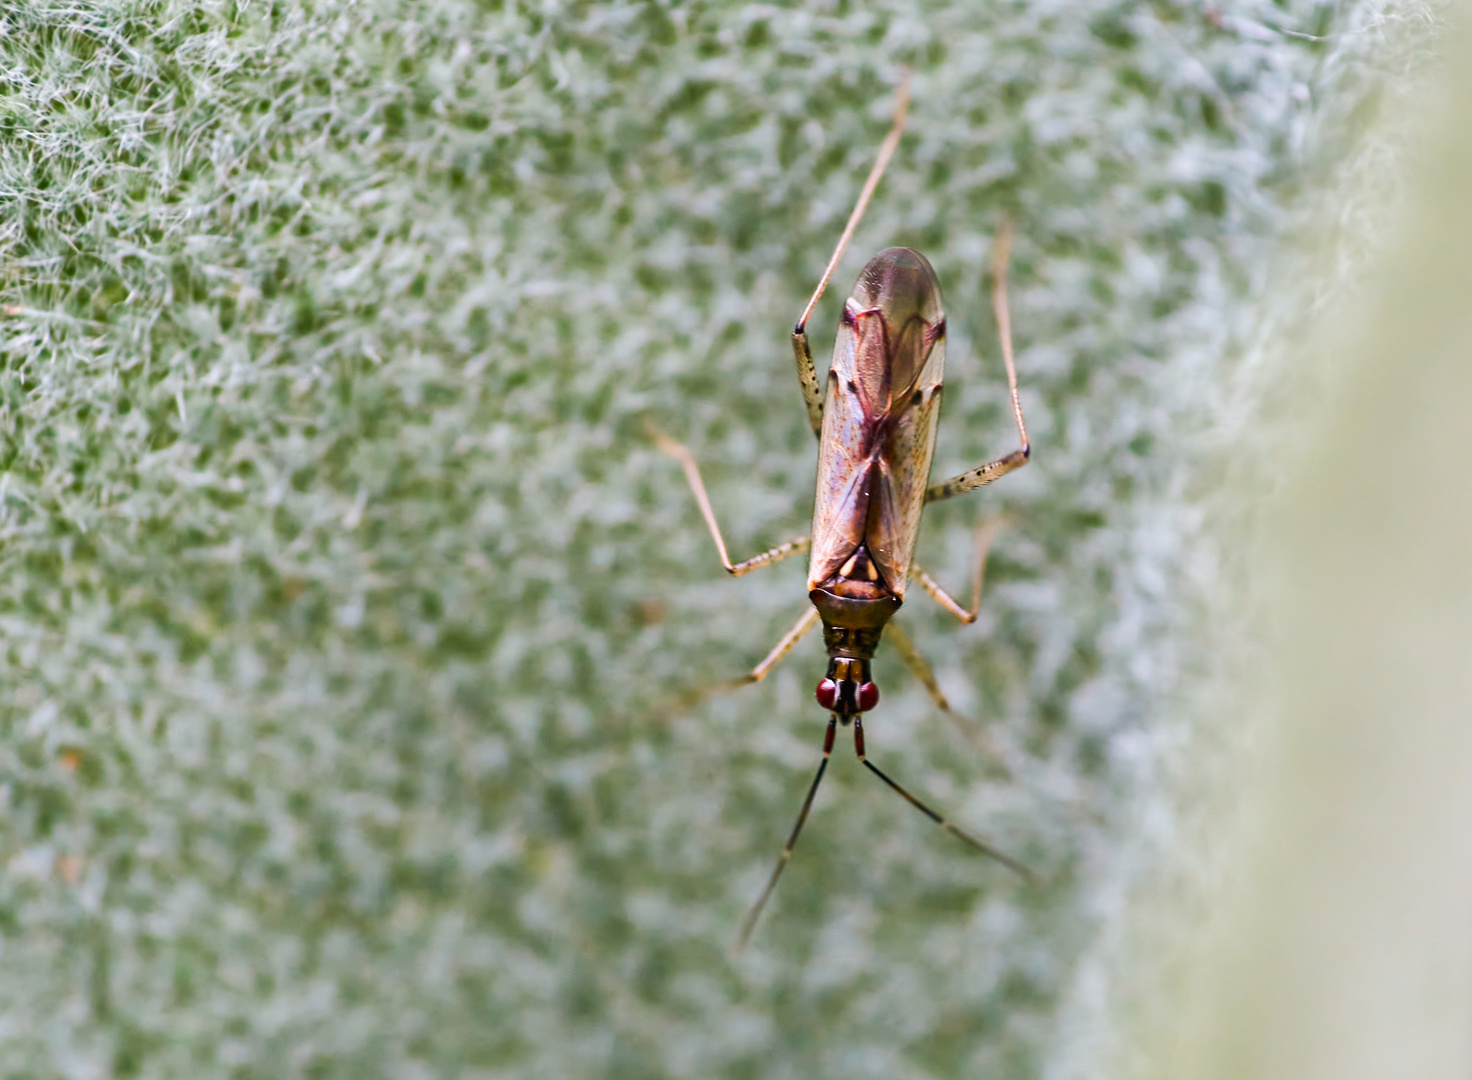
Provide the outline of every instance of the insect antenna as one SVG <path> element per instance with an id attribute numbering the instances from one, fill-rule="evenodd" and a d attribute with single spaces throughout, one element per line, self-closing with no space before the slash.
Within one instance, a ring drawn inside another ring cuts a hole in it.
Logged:
<path id="1" fill-rule="evenodd" d="M 824 745 L 823 756 L 815 776 L 804 800 L 800 813 L 775 867 L 763 891 L 743 920 L 736 948 L 738 953 L 744 949 L 757 922 L 782 873 L 786 866 L 810 811 L 816 792 L 825 772 L 834 744 L 837 719 L 837 714 L 830 714 Z"/>
<path id="2" fill-rule="evenodd" d="M 979 852 L 1015 872 L 1030 884 L 1038 884 L 1037 875 L 1026 866 L 992 846 L 977 839 L 953 824 L 919 800 L 867 759 L 861 719 L 856 714 L 853 718 L 856 754 L 861 762 L 887 785 L 930 819 Z"/>

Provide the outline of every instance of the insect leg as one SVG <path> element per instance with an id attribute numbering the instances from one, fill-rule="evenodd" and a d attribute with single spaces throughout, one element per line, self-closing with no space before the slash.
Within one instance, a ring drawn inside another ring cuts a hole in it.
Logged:
<path id="1" fill-rule="evenodd" d="M 817 375 L 806 330 L 806 324 L 837 266 L 902 136 L 909 99 L 911 78 L 907 70 L 897 91 L 896 107 L 892 126 L 881 145 L 880 151 L 832 256 L 811 298 L 799 317 L 792 335 L 792 342 L 800 384 L 810 423 L 815 435 L 821 432 L 823 407 L 822 388 Z"/>
<path id="2" fill-rule="evenodd" d="M 696 463 L 688 448 L 666 436 L 649 424 L 646 429 L 660 451 L 680 463 L 694 494 L 714 542 L 723 567 L 733 576 L 740 576 L 753 570 L 782 560 L 808 549 L 810 540 L 805 536 L 788 541 L 740 563 L 733 564 L 729 559 L 727 550 Z"/>
<path id="3" fill-rule="evenodd" d="M 818 611 L 810 606 L 807 611 L 760 662 L 746 675 L 709 686 L 702 687 L 682 695 L 665 705 L 655 709 L 655 716 L 661 719 L 688 710 L 708 698 L 762 681 L 770 672 L 818 622 Z"/>
<path id="4" fill-rule="evenodd" d="M 968 625 L 975 622 L 979 612 L 986 562 L 992 541 L 1004 522 L 1003 518 L 991 517 L 982 523 L 976 533 L 976 570 L 973 578 L 969 609 L 962 608 L 919 564 L 912 561 L 909 573 L 918 580 L 924 590 L 944 608 L 961 622 Z"/>
<path id="5" fill-rule="evenodd" d="M 817 609 L 810 607 L 792 628 L 779 641 L 768 654 L 748 675 L 732 682 L 732 688 L 762 681 L 770 671 L 778 663 L 793 649 L 799 640 L 817 624 L 819 617 Z"/>
<path id="6" fill-rule="evenodd" d="M 738 952 L 743 950 L 765 906 L 790 858 L 800 833 L 809 814 L 815 795 L 832 753 L 835 737 L 837 714 L 831 714 L 826 732 L 822 759 L 804 801 L 798 818 L 775 867 L 763 891 L 743 920 L 736 948 Z"/>
<path id="7" fill-rule="evenodd" d="M 933 821 L 976 850 L 1012 870 L 1031 884 L 1036 884 L 1038 879 L 1032 871 L 1021 863 L 990 845 L 977 839 L 954 825 L 913 796 L 866 758 L 861 717 L 854 715 L 855 750 L 860 761 L 886 784 Z"/>
<path id="8" fill-rule="evenodd" d="M 955 725 L 962 734 L 981 749 L 993 761 L 1001 764 L 1002 758 L 998 749 L 979 724 L 955 711 L 944 694 L 932 669 L 920 655 L 909 638 L 895 623 L 891 622 L 886 626 L 885 639 L 894 645 L 902 661 L 914 676 L 922 683 L 936 705 Z"/>
<path id="9" fill-rule="evenodd" d="M 1010 220 L 1004 219 L 993 244 L 993 303 L 1009 384 L 1012 406 L 1021 444 L 1020 449 L 929 488 L 926 493 L 926 503 L 948 499 L 989 483 L 1026 464 L 1030 456 L 1030 446 L 1020 401 L 1013 353 L 1006 283 L 1006 273 L 1013 235 Z"/>

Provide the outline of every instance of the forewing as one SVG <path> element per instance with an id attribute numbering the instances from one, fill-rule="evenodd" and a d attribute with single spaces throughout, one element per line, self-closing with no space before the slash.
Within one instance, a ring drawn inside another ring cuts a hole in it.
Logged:
<path id="1" fill-rule="evenodd" d="M 879 453 L 865 533 L 868 550 L 894 594 L 902 599 L 918 531 L 935 446 L 942 389 L 945 342 L 941 323 L 941 335 L 933 341 L 913 383 L 902 394 L 898 388 Z"/>
<path id="2" fill-rule="evenodd" d="M 867 483 L 875 425 L 865 399 L 873 394 L 872 370 L 866 372 L 862 384 L 857 366 L 861 356 L 872 364 L 876 333 L 882 350 L 883 328 L 879 319 L 856 317 L 855 306 L 850 300 L 838 330 L 833 359 L 827 383 L 822 426 L 810 557 L 809 590 L 816 587 L 836 573 L 863 539 L 868 512 L 871 483 Z"/>
<path id="3" fill-rule="evenodd" d="M 893 595 L 903 597 L 933 454 L 943 372 L 945 323 L 938 280 L 927 259 L 908 248 L 890 248 L 879 253 L 865 265 L 845 306 L 826 390 L 809 577 L 810 590 L 831 578 L 863 542 Z"/>

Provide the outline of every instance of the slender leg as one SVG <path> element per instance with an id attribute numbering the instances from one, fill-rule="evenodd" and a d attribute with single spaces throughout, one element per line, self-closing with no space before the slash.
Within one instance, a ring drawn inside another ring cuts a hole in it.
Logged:
<path id="1" fill-rule="evenodd" d="M 886 784 L 929 818 L 982 854 L 991 858 L 1017 873 L 1030 884 L 1036 884 L 1038 879 L 1029 868 L 990 845 L 971 836 L 925 805 L 894 781 L 867 759 L 865 752 L 861 717 L 854 715 L 855 750 L 860 761 Z"/>
<path id="2" fill-rule="evenodd" d="M 792 628 L 784 635 L 763 660 L 746 675 L 709 686 L 700 687 L 678 697 L 654 710 L 655 718 L 665 718 L 688 710 L 708 698 L 762 681 L 769 673 L 817 623 L 819 618 L 817 610 L 810 607 Z"/>
<path id="3" fill-rule="evenodd" d="M 993 254 L 993 270 L 994 276 L 993 303 L 1010 389 L 1012 406 L 1021 444 L 1020 449 L 929 488 L 926 493 L 926 503 L 948 499 L 989 483 L 1025 465 L 1030 458 L 1030 446 L 1020 402 L 1012 345 L 1006 286 L 1006 273 L 1012 241 L 1012 225 L 1005 219 L 994 241 Z"/>
<path id="4" fill-rule="evenodd" d="M 991 761 L 1001 764 L 1002 758 L 999 750 L 979 724 L 955 711 L 944 694 L 930 666 L 920 655 L 907 635 L 892 621 L 886 626 L 885 637 L 896 649 L 905 665 L 924 686 L 935 704 L 955 725 L 960 732 L 986 754 Z"/>
<path id="5" fill-rule="evenodd" d="M 809 814 L 815 795 L 832 753 L 835 737 L 837 714 L 831 714 L 826 732 L 822 759 L 804 801 L 798 818 L 775 867 L 763 891 L 743 920 L 736 948 L 737 953 L 743 950 L 765 906 L 790 858 L 800 833 Z"/>
<path id="6" fill-rule="evenodd" d="M 732 564 L 696 463 L 688 448 L 666 436 L 651 425 L 646 425 L 646 429 L 660 451 L 680 463 L 694 494 L 714 542 L 723 567 L 733 576 L 741 576 L 755 569 L 778 562 L 809 548 L 810 538 L 805 536 L 793 539 L 737 564 Z"/>
<path id="7" fill-rule="evenodd" d="M 902 136 L 910 92 L 911 75 L 906 71 L 898 90 L 893 124 L 882 144 L 879 153 L 833 254 L 810 300 L 801 314 L 792 335 L 792 342 L 800 384 L 811 426 L 815 434 L 820 434 L 823 410 L 822 389 L 815 367 L 806 330 L 806 324 L 837 266 Z"/>
<path id="8" fill-rule="evenodd" d="M 986 562 L 991 544 L 996 534 L 1005 522 L 1005 518 L 993 517 L 984 521 L 979 527 L 976 534 L 976 570 L 973 578 L 969 609 L 963 609 L 925 570 L 912 560 L 910 572 L 919 582 L 924 590 L 946 610 L 964 624 L 974 623 L 978 616 L 983 585 Z"/>

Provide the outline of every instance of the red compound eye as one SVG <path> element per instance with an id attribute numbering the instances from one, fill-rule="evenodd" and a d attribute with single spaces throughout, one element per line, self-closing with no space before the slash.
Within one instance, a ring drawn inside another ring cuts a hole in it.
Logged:
<path id="1" fill-rule="evenodd" d="M 825 677 L 816 687 L 816 699 L 823 708 L 831 711 L 836 707 L 838 699 L 837 685 L 835 681 Z"/>
<path id="2" fill-rule="evenodd" d="M 858 688 L 858 710 L 862 712 L 871 710 L 877 705 L 879 698 L 879 690 L 873 682 L 865 682 Z"/>

